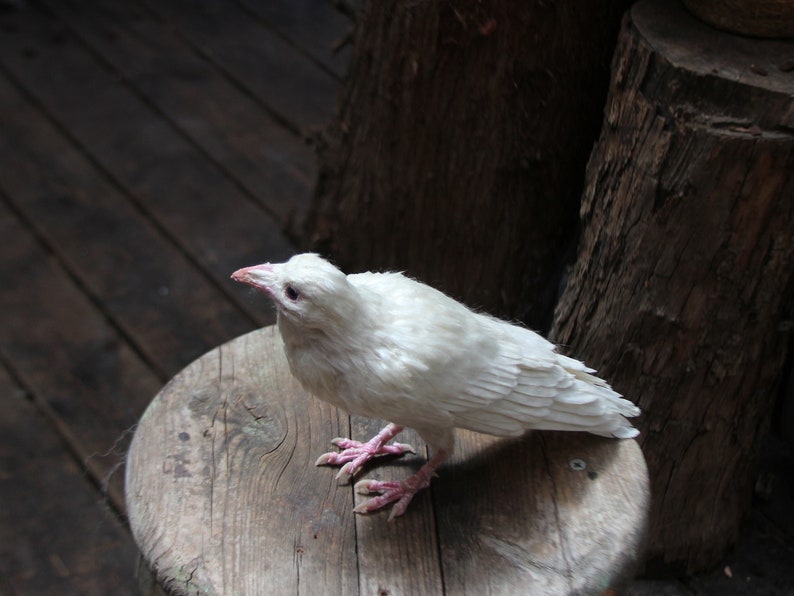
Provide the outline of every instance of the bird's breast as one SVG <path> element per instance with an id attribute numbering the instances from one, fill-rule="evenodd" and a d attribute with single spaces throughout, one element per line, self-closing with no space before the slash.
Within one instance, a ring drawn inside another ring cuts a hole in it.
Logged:
<path id="1" fill-rule="evenodd" d="M 309 393 L 322 400 L 351 413 L 361 413 L 361 387 L 357 380 L 361 376 L 357 369 L 356 359 L 347 352 L 340 352 L 336 346 L 325 345 L 324 341 L 319 340 L 307 342 L 285 342 L 285 351 L 290 369 L 293 375 Z"/>

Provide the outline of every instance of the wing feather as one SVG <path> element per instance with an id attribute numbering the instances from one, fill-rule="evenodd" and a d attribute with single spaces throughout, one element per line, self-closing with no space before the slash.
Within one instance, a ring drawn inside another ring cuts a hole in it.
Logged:
<path id="1" fill-rule="evenodd" d="M 461 392 L 455 396 L 450 396 L 445 403 L 455 409 L 453 415 L 456 425 L 480 432 L 509 435 L 518 434 L 529 428 L 587 431 L 608 436 L 635 436 L 637 432 L 624 417 L 638 415 L 639 409 L 616 393 L 607 383 L 593 374 L 595 370 L 579 361 L 557 353 L 555 346 L 530 331 L 487 318 L 488 326 L 497 339 L 495 352 L 491 353 L 478 374 L 470 376 Z"/>
<path id="2" fill-rule="evenodd" d="M 372 376 L 378 378 L 378 389 L 370 391 L 370 398 L 381 413 L 392 413 L 392 421 L 421 428 L 433 419 L 444 420 L 457 427 L 503 436 L 517 436 L 528 429 L 577 430 L 618 437 L 636 436 L 637 432 L 623 416 L 636 416 L 640 411 L 594 374 L 595 370 L 574 359 L 557 353 L 553 344 L 530 330 L 484 315 L 478 314 L 430 287 L 395 274 L 356 274 L 348 277 L 373 309 L 371 320 L 380 322 L 374 330 L 377 345 L 383 346 L 377 358 L 385 365 Z M 422 304 L 426 316 L 416 317 L 416 304 Z M 412 408 L 398 405 L 408 399 Z"/>

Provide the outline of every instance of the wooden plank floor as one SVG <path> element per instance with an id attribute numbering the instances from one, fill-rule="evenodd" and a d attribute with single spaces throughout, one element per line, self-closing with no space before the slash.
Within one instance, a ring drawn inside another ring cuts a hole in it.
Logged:
<path id="1" fill-rule="evenodd" d="M 274 319 L 272 313 L 255 295 L 227 278 L 235 267 L 290 255 L 311 195 L 317 168 L 309 140 L 331 115 L 348 55 L 328 50 L 348 33 L 351 25 L 324 0 L 129 0 L 11 0 L 0 3 L 0 397 L 4 408 L 0 421 L 0 594 L 137 594 L 136 549 L 125 523 L 122 462 L 134 424 L 163 383 L 205 351 Z M 718 574 L 687 583 L 637 582 L 633 594 L 770 593 L 769 586 L 785 585 L 793 546 L 780 540 L 781 532 L 755 509 L 749 521 L 760 530 L 738 548 L 733 572 L 753 577 L 753 586 Z"/>
<path id="2" fill-rule="evenodd" d="M 136 594 L 136 550 L 125 523 L 122 462 L 130 434 L 146 405 L 165 381 L 205 351 L 274 319 L 271 310 L 228 277 L 239 266 L 289 256 L 310 198 L 317 168 L 309 139 L 329 120 L 346 63 L 347 53 L 332 54 L 331 47 L 349 32 L 351 24 L 324 0 L 210 0 L 198 3 L 175 0 L 112 2 L 96 0 L 32 0 L 0 4 L 0 310 L 0 389 L 5 413 L 0 419 L 0 594 Z"/>

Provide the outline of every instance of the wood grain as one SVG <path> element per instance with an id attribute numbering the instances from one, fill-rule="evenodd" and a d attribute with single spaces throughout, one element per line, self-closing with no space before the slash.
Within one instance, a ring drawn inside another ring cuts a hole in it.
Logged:
<path id="1" fill-rule="evenodd" d="M 347 434 L 347 419 L 316 403 L 299 389 L 289 373 L 272 327 L 261 334 L 250 334 L 203 357 L 168 384 L 145 413 L 128 455 L 127 498 L 134 537 L 164 586 L 181 594 L 179 587 L 209 594 L 312 593 L 312 586 L 334 593 L 354 593 L 357 585 L 351 487 L 338 488 L 332 472 L 312 465 L 318 454 L 313 447 L 321 439 Z"/>
<path id="2" fill-rule="evenodd" d="M 15 175 L 2 178 L 2 189 L 51 247 L 60 254 L 93 295 L 101 298 L 155 369 L 169 376 L 200 355 L 226 339 L 251 328 L 253 322 L 194 266 L 185 255 L 128 201 L 118 188 L 37 111 L 32 109 L 6 79 L 0 79 L 0 125 L 6 133 L 0 139 L 0 149 L 5 157 L 4 167 Z"/>
<path id="3" fill-rule="evenodd" d="M 189 45 L 174 35 L 171 25 L 133 3 L 81 2 L 79 6 L 63 2 L 49 2 L 48 7 L 105 62 L 111 63 L 121 78 L 166 116 L 167 122 L 212 161 L 212 165 L 233 179 L 234 191 L 223 190 L 222 183 L 206 173 L 197 176 L 198 168 L 191 164 L 200 158 L 184 159 L 179 168 L 193 168 L 194 175 L 171 185 L 176 194 L 188 180 L 196 179 L 196 188 L 190 189 L 194 204 L 200 200 L 198 193 L 222 195 L 228 209 L 226 227 L 229 232 L 229 249 L 248 244 L 261 252 L 276 254 L 284 248 L 276 243 L 280 235 L 273 223 L 242 204 L 247 196 L 263 205 L 281 229 L 300 224 L 305 214 L 317 170 L 313 152 L 304 140 L 282 126 L 260 106 L 247 90 L 232 83 L 208 61 L 201 58 Z M 116 99 L 113 103 L 128 113 L 127 125 L 113 127 L 119 135 L 124 129 L 138 130 L 147 110 L 131 109 Z M 121 160 L 141 152 L 135 134 L 130 134 L 125 143 L 111 143 Z M 83 127 L 88 147 L 106 146 L 95 135 L 103 126 Z M 233 228 L 238 218 L 260 228 L 261 239 L 253 244 L 250 230 Z M 193 154 L 176 140 L 167 149 L 169 156 Z M 174 178 L 182 178 L 171 160 L 163 160 L 162 168 L 169 167 Z M 84 86 L 76 85 L 68 91 L 76 96 L 85 93 Z M 131 189 L 140 187 L 137 176 L 132 178 Z M 263 27 L 260 34 L 264 39 L 273 34 Z M 238 264 L 251 255 L 236 255 Z M 154 167 L 148 161 L 145 166 L 150 170 Z M 151 148 L 158 152 L 167 148 Z M 62 112 L 53 106 L 53 112 Z"/>
<path id="4" fill-rule="evenodd" d="M 630 581 L 642 552 L 649 495 L 647 473 L 641 452 L 634 441 L 612 441 L 584 433 L 535 432 L 517 440 L 503 440 L 458 430 L 456 454 L 448 469 L 443 468 L 433 487 L 436 500 L 445 585 L 449 594 L 517 593 L 570 594 L 599 593 L 608 588 L 619 589 Z"/>
<path id="5" fill-rule="evenodd" d="M 120 187 L 106 191 L 108 202 L 120 203 L 118 214 L 108 213 L 107 219 L 137 218 L 136 210 L 151 221 L 150 227 L 166 236 L 175 247 L 190 256 L 214 281 L 218 288 L 261 324 L 272 322 L 272 316 L 266 311 L 251 305 L 245 298 L 250 294 L 228 282 L 229 273 L 242 265 L 258 262 L 264 253 L 286 258 L 291 252 L 291 247 L 274 220 L 217 167 L 175 131 L 169 122 L 118 81 L 122 75 L 111 73 L 59 22 L 52 24 L 27 11 L 9 16 L 17 34 L 0 38 L 4 63 L 16 79 L 58 124 L 71 135 L 88 157 L 87 167 L 99 167 L 103 184 Z M 189 279 L 174 274 L 170 282 L 162 280 L 158 287 L 169 287 Z M 229 307 L 218 304 L 215 317 L 207 317 L 207 327 L 221 322 L 216 316 Z M 239 330 L 214 342 L 210 348 L 243 331 Z M 86 97 L 91 97 L 96 107 L 88 110 Z M 32 126 L 25 122 L 17 122 L 16 130 Z M 49 65 L 57 60 L 60 68 L 53 72 Z M 97 224 L 97 231 L 117 229 Z M 154 267 L 150 257 L 139 262 Z M 172 77 L 179 73 L 178 67 L 172 64 Z M 160 248 L 164 255 L 174 249 Z M 201 304 L 205 300 L 196 298 L 192 303 Z M 74 179 L 80 169 L 69 173 Z M 125 232 L 121 222 L 114 225 Z"/>
<path id="6" fill-rule="evenodd" d="M 58 263 L 4 204 L 0 202 L 0 235 L 5 243 L 0 255 L 0 269 L 3 273 L 0 285 L 0 311 L 14 315 L 4 317 L 0 330 L 0 354 L 34 398 L 38 408 L 59 431 L 62 441 L 88 471 L 96 485 L 102 487 L 118 511 L 124 511 L 122 473 L 116 473 L 130 439 L 127 431 L 134 426 L 150 398 L 163 383 L 119 333 L 85 295 L 82 288 L 65 273 Z"/>
<path id="7" fill-rule="evenodd" d="M 62 448 L 60 437 L 47 419 L 38 412 L 22 390 L 15 386 L 4 368 L 0 365 L 0 394 L 3 400 L 3 414 L 0 418 L 0 430 L 4 443 L 0 449 L 0 493 L 2 500 L 0 511 L 0 574 L 3 578 L 0 589 L 5 594 L 75 594 L 100 595 L 104 594 L 133 595 L 137 593 L 134 570 L 135 545 L 125 528 L 106 505 L 96 503 L 97 495 L 89 479 Z M 49 495 L 45 502 L 38 500 L 37 495 Z"/>
<path id="8" fill-rule="evenodd" d="M 270 0 L 240 0 L 240 4 L 249 12 L 262 20 L 271 28 L 315 60 L 323 64 L 341 79 L 346 73 L 350 55 L 350 47 L 336 48 L 352 29 L 353 23 L 334 6 L 334 2 L 326 0 L 304 0 L 300 2 L 274 2 Z"/>
<path id="9" fill-rule="evenodd" d="M 432 489 L 419 494 L 410 505 L 411 514 L 389 522 L 387 514 L 357 515 L 355 519 L 358 551 L 359 587 L 361 594 L 437 594 L 442 592 L 443 585 L 442 568 L 438 559 L 438 540 L 435 517 L 433 510 L 433 494 Z M 407 455 L 400 458 L 385 458 L 365 468 L 353 482 L 364 478 L 384 481 L 405 479 L 420 468 L 427 458 L 428 448 L 415 431 L 407 429 L 395 440 L 412 445 L 417 451 L 416 455 Z M 364 441 L 375 435 L 387 422 L 380 420 L 371 420 L 354 415 L 351 419 L 353 439 Z M 356 506 L 372 496 L 355 494 Z"/>
<path id="10" fill-rule="evenodd" d="M 339 83 L 337 78 L 331 75 L 314 61 L 295 51 L 291 44 L 267 32 L 250 14 L 243 11 L 233 3 L 222 0 L 205 0 L 199 4 L 191 3 L 188 11 L 180 0 L 161 0 L 148 3 L 149 8 L 167 20 L 194 47 L 231 78 L 241 83 L 273 113 L 279 115 L 291 129 L 305 136 L 313 135 L 328 122 L 333 112 Z"/>
<path id="11" fill-rule="evenodd" d="M 311 147 L 264 108 L 261 100 L 199 53 L 170 24 L 138 3 L 66 2 L 18 2 L 0 7 L 0 235 L 4 241 L 0 256 L 0 385 L 5 411 L 0 439 L 0 594 L 134 594 L 135 545 L 124 523 L 123 460 L 134 427 L 148 402 L 168 377 L 212 347 L 272 318 L 272 312 L 227 279 L 230 270 L 253 260 L 283 259 L 292 249 L 280 229 L 284 219 L 268 220 L 259 200 L 306 201 L 312 174 L 298 169 L 301 158 L 311 158 Z M 307 55 L 294 45 L 281 43 L 279 51 Z M 324 69 L 315 69 L 327 80 L 333 80 Z M 6 384 L 5 368 L 14 379 Z"/>
<path id="12" fill-rule="evenodd" d="M 130 450 L 127 473 L 127 500 L 133 534 L 160 582 L 172 593 L 258 593 L 435 594 L 596 593 L 608 587 L 620 587 L 629 578 L 642 547 L 649 496 L 644 459 L 635 441 L 613 441 L 581 434 L 539 433 L 512 442 L 460 432 L 455 458 L 441 470 L 431 489 L 417 497 L 406 515 L 388 524 L 386 512 L 353 518 L 354 497 L 350 485 L 337 486 L 334 469 L 313 466 L 315 457 L 329 448 L 329 440 L 350 430 L 347 416 L 306 394 L 290 376 L 276 328 L 270 327 L 247 334 L 204 356 L 174 378 L 152 403 L 141 421 Z M 404 478 L 422 463 L 425 447 L 413 432 L 405 435 L 421 455 L 404 461 L 384 459 L 363 473 L 370 478 Z M 351 434 L 364 439 L 381 427 L 379 422 L 353 418 Z M 572 459 L 584 462 L 584 470 L 570 466 Z"/>
<path id="13" fill-rule="evenodd" d="M 654 497 L 649 540 L 650 567 L 683 574 L 712 568 L 737 540 L 741 519 L 750 503 L 760 445 L 768 426 L 777 385 L 790 342 L 791 305 L 794 299 L 794 105 L 794 78 L 776 67 L 783 57 L 794 54 L 794 42 L 747 40 L 709 28 L 675 4 L 656 0 L 636 3 L 625 22 L 613 63 L 613 80 L 601 136 L 590 159 L 581 213 L 584 227 L 577 264 L 557 308 L 552 339 L 586 360 L 643 409 L 640 438 L 651 470 Z"/>
<path id="14" fill-rule="evenodd" d="M 789 0 L 683 0 L 684 6 L 696 16 L 712 26 L 733 33 L 763 38 L 789 38 L 794 37 L 794 4 Z"/>

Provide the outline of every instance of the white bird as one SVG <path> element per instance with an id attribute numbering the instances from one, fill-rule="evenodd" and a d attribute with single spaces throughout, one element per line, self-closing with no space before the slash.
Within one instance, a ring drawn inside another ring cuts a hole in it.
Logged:
<path id="1" fill-rule="evenodd" d="M 379 495 L 355 508 L 358 513 L 374 511 L 394 502 L 389 520 L 404 513 L 415 493 L 428 486 L 437 468 L 451 455 L 456 427 L 503 437 L 516 437 L 531 429 L 581 431 L 624 439 L 640 434 L 625 418 L 640 415 L 640 409 L 622 397 L 582 362 L 557 353 L 555 345 L 528 329 L 473 311 L 437 290 L 397 273 L 364 273 L 347 275 L 316 254 L 300 254 L 281 264 L 265 264 L 239 269 L 231 277 L 261 290 L 276 303 L 278 326 L 291 372 L 309 393 L 350 413 L 391 421 L 382 431 L 366 443 L 339 438 L 332 441 L 342 451 L 323 454 L 315 464 L 343 464 L 338 477 L 353 477 L 365 462 L 378 455 L 414 452 L 409 445 L 388 442 L 406 427 L 414 428 L 433 450 L 433 457 L 415 474 L 400 482 L 362 481 L 355 485 L 358 492 Z"/>

